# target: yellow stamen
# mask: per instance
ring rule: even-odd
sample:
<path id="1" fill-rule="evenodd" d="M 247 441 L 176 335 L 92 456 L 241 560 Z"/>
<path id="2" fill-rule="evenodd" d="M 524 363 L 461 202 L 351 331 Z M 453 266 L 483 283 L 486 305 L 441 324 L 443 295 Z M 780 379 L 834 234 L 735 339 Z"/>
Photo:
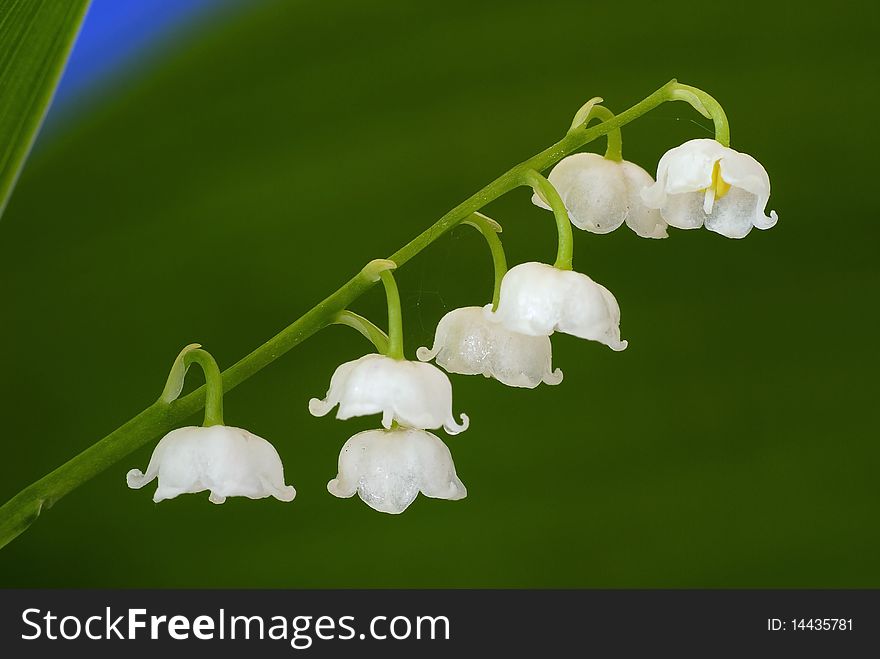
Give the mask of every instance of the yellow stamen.
<path id="1" fill-rule="evenodd" d="M 712 177 L 712 184 L 715 189 L 715 199 L 721 199 L 728 193 L 732 186 L 723 179 L 720 172 L 720 161 L 716 161 L 713 168 Z"/>
<path id="2" fill-rule="evenodd" d="M 728 193 L 732 186 L 723 179 L 720 173 L 720 161 L 716 161 L 713 167 L 712 176 L 710 186 L 705 189 L 705 195 L 703 205 L 704 211 L 707 215 L 711 213 L 715 201 L 722 198 Z"/>

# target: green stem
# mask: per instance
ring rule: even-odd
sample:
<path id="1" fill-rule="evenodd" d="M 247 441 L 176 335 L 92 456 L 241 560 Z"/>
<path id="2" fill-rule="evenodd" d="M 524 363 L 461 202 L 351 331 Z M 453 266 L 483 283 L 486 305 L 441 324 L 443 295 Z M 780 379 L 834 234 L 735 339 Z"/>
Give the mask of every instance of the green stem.
<path id="1" fill-rule="evenodd" d="M 398 287 L 390 269 L 381 271 L 380 276 L 385 289 L 388 311 L 388 347 L 385 353 L 388 357 L 396 359 L 404 359 L 402 317 L 400 298 Z"/>
<path id="2" fill-rule="evenodd" d="M 388 350 L 389 340 L 388 335 L 366 318 L 346 309 L 336 314 L 332 322 L 334 324 L 344 325 L 355 329 L 372 343 L 380 354 L 386 354 Z"/>
<path id="3" fill-rule="evenodd" d="M 78 486 L 96 476 L 132 452 L 183 423 L 205 405 L 206 391 L 204 386 L 171 402 L 160 399 L 124 424 L 67 462 L 21 491 L 0 508 L 0 547 L 4 546 L 24 531 L 42 512 Z M 521 184 L 524 173 L 531 170 L 543 171 L 590 142 L 634 120 L 665 102 L 672 100 L 676 81 L 672 80 L 644 99 L 610 120 L 589 128 L 581 126 L 574 127 L 558 142 L 514 167 L 459 204 L 389 257 L 400 267 L 477 210 Z M 376 281 L 359 273 L 292 323 L 222 373 L 224 391 L 228 392 L 267 366 L 331 322 L 334 317 L 368 290 Z"/>
<path id="4" fill-rule="evenodd" d="M 531 186 L 551 207 L 557 224 L 558 238 L 557 256 L 554 265 L 557 269 L 572 270 L 573 238 L 570 218 L 563 202 L 555 188 L 546 178 L 536 171 L 532 170 L 524 173 L 523 184 Z"/>
<path id="5" fill-rule="evenodd" d="M 173 364 L 159 401 L 169 404 L 178 398 L 183 388 L 186 375 L 190 366 L 195 363 L 200 366 L 204 374 L 206 382 L 206 390 L 205 413 L 203 426 L 223 425 L 223 380 L 218 366 L 213 357 L 198 344 L 194 343 L 186 346 L 178 355 Z"/>
<path id="6" fill-rule="evenodd" d="M 682 100 L 688 103 L 704 116 L 713 120 L 715 131 L 715 139 L 727 148 L 730 144 L 730 132 L 729 123 L 723 108 L 714 97 L 699 88 L 675 82 L 670 92 L 670 100 Z"/>
<path id="7" fill-rule="evenodd" d="M 501 285 L 503 278 L 507 271 L 506 257 L 502 243 L 498 235 L 502 231 L 502 227 L 495 221 L 481 213 L 475 212 L 461 223 L 475 227 L 484 237 L 492 255 L 494 271 L 494 284 L 492 306 L 492 310 L 496 312 L 499 302 Z"/>
<path id="8" fill-rule="evenodd" d="M 604 157 L 609 160 L 617 162 L 622 161 L 622 135 L 619 127 L 607 134 L 607 145 Z M 593 118 L 597 118 L 604 122 L 613 119 L 614 115 L 609 109 L 599 105 L 594 105 L 591 110 L 586 122 L 587 124 Z"/>
<path id="9" fill-rule="evenodd" d="M 204 427 L 219 425 L 224 425 L 223 412 L 223 381 L 221 373 L 216 361 L 206 350 L 196 349 L 186 354 L 185 361 L 187 368 L 194 363 L 200 365 L 206 380 L 206 390 L 205 411 L 203 423 Z"/>

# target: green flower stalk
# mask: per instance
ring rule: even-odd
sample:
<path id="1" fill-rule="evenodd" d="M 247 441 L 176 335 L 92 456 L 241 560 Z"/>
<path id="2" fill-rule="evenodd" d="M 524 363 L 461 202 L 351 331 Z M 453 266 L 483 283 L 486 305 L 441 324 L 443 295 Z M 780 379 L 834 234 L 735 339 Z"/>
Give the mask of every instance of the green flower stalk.
<path id="1" fill-rule="evenodd" d="M 387 334 L 366 318 L 346 309 L 336 314 L 333 320 L 333 324 L 344 325 L 353 328 L 370 341 L 381 354 L 387 354 L 389 342 L 389 338 Z"/>
<path id="2" fill-rule="evenodd" d="M 389 339 L 386 355 L 395 359 L 404 359 L 402 313 L 399 292 L 396 282 L 389 268 L 380 272 L 380 277 L 386 293 L 388 313 Z"/>
<path id="3" fill-rule="evenodd" d="M 503 246 L 498 234 L 502 232 L 502 226 L 482 213 L 476 212 L 461 223 L 477 229 L 485 239 L 493 259 L 494 280 L 492 310 L 496 310 L 499 300 L 502 280 L 507 271 L 507 261 Z"/>
<path id="4" fill-rule="evenodd" d="M 208 352 L 202 349 L 200 344 L 190 344 L 183 349 L 173 364 L 159 401 L 170 403 L 177 399 L 182 391 L 186 375 L 190 366 L 195 363 L 199 365 L 204 372 L 206 383 L 205 416 L 203 426 L 223 425 L 223 385 L 222 376 L 216 361 Z"/>
<path id="5" fill-rule="evenodd" d="M 553 185 L 537 171 L 532 170 L 524 173 L 523 183 L 532 187 L 536 194 L 549 205 L 554 214 L 557 226 L 558 237 L 557 254 L 554 266 L 561 270 L 571 270 L 573 257 L 573 238 L 570 218 L 564 202 Z"/>

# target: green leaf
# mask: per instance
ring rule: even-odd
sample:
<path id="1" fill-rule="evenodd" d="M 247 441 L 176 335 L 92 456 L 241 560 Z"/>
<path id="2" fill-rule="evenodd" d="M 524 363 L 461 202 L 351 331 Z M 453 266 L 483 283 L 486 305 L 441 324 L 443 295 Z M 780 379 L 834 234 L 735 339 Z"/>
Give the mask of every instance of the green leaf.
<path id="1" fill-rule="evenodd" d="M 88 0 L 5 0 L 0 7 L 0 216 L 3 211 L 49 106 L 88 6 Z"/>

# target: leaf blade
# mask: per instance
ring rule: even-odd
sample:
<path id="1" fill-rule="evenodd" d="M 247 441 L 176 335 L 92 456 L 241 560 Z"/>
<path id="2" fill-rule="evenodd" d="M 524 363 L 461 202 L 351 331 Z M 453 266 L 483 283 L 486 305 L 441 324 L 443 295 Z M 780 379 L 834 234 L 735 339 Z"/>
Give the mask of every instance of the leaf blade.
<path id="1" fill-rule="evenodd" d="M 55 0 L 12 0 L 3 3 L 0 13 L 0 218 L 3 212 L 48 109 L 89 4 L 89 0 L 73 0 L 62 2 Z"/>

